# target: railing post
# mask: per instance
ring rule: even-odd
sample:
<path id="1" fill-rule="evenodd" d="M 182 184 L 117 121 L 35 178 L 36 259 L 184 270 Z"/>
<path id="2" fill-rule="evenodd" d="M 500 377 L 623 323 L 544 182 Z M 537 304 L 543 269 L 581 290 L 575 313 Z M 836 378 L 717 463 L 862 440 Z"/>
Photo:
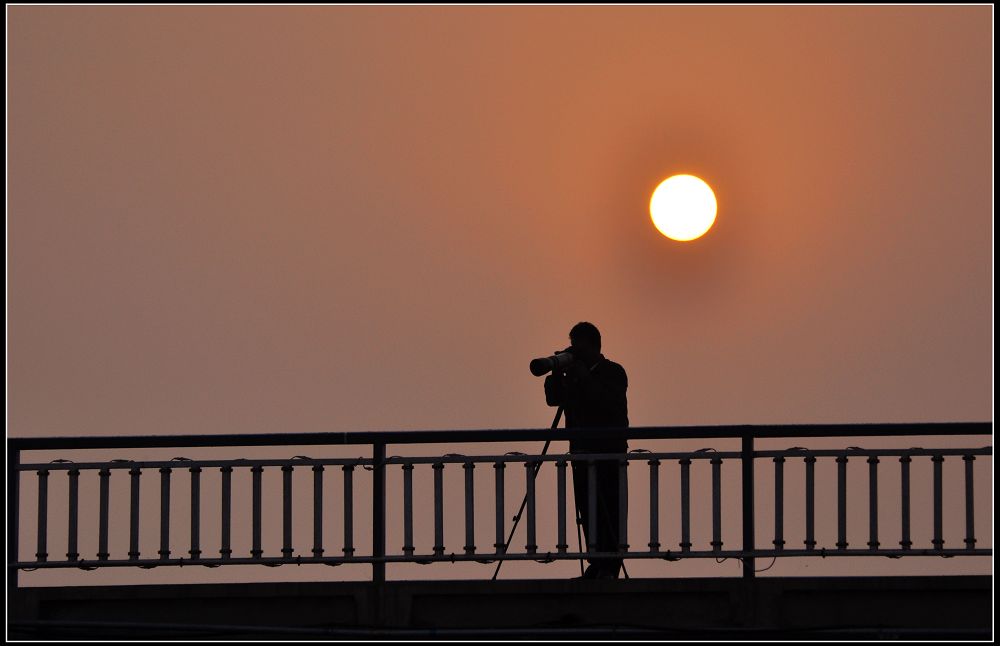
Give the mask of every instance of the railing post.
<path id="1" fill-rule="evenodd" d="M 658 481 L 660 460 L 656 459 L 648 461 L 650 469 L 650 477 L 649 475 L 650 489 L 649 495 L 650 503 L 650 540 L 648 544 L 651 552 L 658 552 L 660 546 L 659 537 L 659 518 L 658 514 L 659 504 L 659 486 Z"/>
<path id="2" fill-rule="evenodd" d="M 48 486 L 49 471 L 45 469 L 37 471 L 38 481 L 38 493 L 37 546 L 36 557 L 39 562 L 47 562 L 47 512 Z"/>
<path id="3" fill-rule="evenodd" d="M 967 549 L 971 550 L 975 548 L 974 513 L 973 472 L 973 462 L 975 459 L 975 455 L 966 455 L 962 457 L 965 464 L 965 485 L 966 493 L 965 497 L 966 509 L 966 537 L 964 540 Z"/>
<path id="4" fill-rule="evenodd" d="M 324 468 L 322 464 L 314 464 L 312 470 L 314 475 L 313 490 L 313 501 L 314 505 L 313 522 L 314 527 L 313 556 L 317 558 L 322 557 L 324 551 L 323 546 L 323 478 Z"/>
<path id="5" fill-rule="evenodd" d="M 901 466 L 900 470 L 901 474 L 901 536 L 900 545 L 903 550 L 910 549 L 912 542 L 910 539 L 910 464 L 912 460 L 909 454 L 904 453 L 899 459 Z"/>
<path id="6" fill-rule="evenodd" d="M 282 474 L 283 512 L 283 538 L 281 551 L 284 558 L 289 559 L 293 557 L 294 551 L 292 544 L 293 510 L 293 476 L 294 468 L 291 464 L 286 464 L 281 467 Z"/>
<path id="7" fill-rule="evenodd" d="M 231 544 L 231 478 L 233 470 L 231 466 L 224 466 L 220 468 L 221 476 L 221 498 L 220 505 L 221 509 L 220 548 L 220 555 L 221 559 L 229 559 L 232 553 Z"/>
<path id="8" fill-rule="evenodd" d="M 848 545 L 846 534 L 847 514 L 846 508 L 847 504 L 847 484 L 846 473 L 848 458 L 845 453 L 836 458 L 838 469 L 838 533 L 838 540 L 836 544 L 837 548 L 841 550 L 846 549 Z"/>
<path id="9" fill-rule="evenodd" d="M 412 556 L 414 552 L 415 548 L 413 544 L 413 500 L 412 475 L 414 467 L 413 463 L 404 463 L 402 466 L 404 481 L 404 497 L 403 514 L 404 538 L 403 553 L 407 556 Z"/>
<path id="10" fill-rule="evenodd" d="M 68 525 L 67 560 L 72 561 L 79 561 L 78 542 L 79 491 L 79 479 L 80 471 L 77 469 L 71 469 L 68 473 L 69 481 L 68 500 Z"/>
<path id="11" fill-rule="evenodd" d="M 710 461 L 712 468 L 712 538 L 711 545 L 714 551 L 720 551 L 723 544 L 721 537 L 721 468 L 722 460 L 719 458 L 714 458 Z"/>
<path id="12" fill-rule="evenodd" d="M 524 463 L 526 478 L 526 494 L 527 516 L 526 539 L 526 553 L 533 554 L 537 552 L 536 535 L 535 483 L 535 471 L 536 463 L 529 460 Z"/>
<path id="13" fill-rule="evenodd" d="M 434 542 L 433 551 L 435 555 L 439 556 L 444 554 L 443 524 L 443 475 L 444 463 L 440 462 L 436 462 L 432 466 L 434 473 Z"/>
<path id="14" fill-rule="evenodd" d="M 565 553 L 568 547 L 566 536 L 566 472 L 567 462 L 564 460 L 560 460 L 556 463 L 557 473 L 557 549 L 561 553 Z"/>
<path id="15" fill-rule="evenodd" d="M 496 538 L 495 547 L 497 555 L 505 554 L 505 544 L 504 540 L 505 526 L 504 511 L 505 513 L 504 499 L 505 489 L 504 480 L 505 462 L 499 461 L 494 464 L 495 474 L 495 526 Z"/>
<path id="16" fill-rule="evenodd" d="M 690 551 L 691 544 L 690 539 L 690 470 L 691 460 L 688 458 L 679 459 L 681 480 L 680 491 L 681 519 L 681 540 L 679 544 L 682 552 L 686 552 Z"/>
<path id="17" fill-rule="evenodd" d="M 8 438 L 7 461 L 7 606 L 7 617 L 8 625 L 16 619 L 16 603 L 18 587 L 18 571 L 16 564 L 19 559 L 18 542 L 19 534 L 18 530 L 19 510 L 19 479 L 20 449 Z"/>
<path id="18" fill-rule="evenodd" d="M 99 472 L 100 483 L 99 488 L 99 506 L 98 551 L 97 555 L 99 560 L 103 561 L 108 559 L 110 555 L 108 549 L 109 509 L 109 481 L 111 474 L 111 470 L 107 468 L 103 468 Z"/>
<path id="19" fill-rule="evenodd" d="M 378 560 L 373 561 L 373 581 L 378 584 L 385 583 L 385 564 L 384 560 L 386 540 L 385 529 L 386 497 L 386 475 L 385 471 L 386 445 L 377 441 L 373 446 L 373 505 L 372 512 L 373 534 L 373 557 Z"/>
<path id="20" fill-rule="evenodd" d="M 136 560 L 140 559 L 139 538 L 140 516 L 140 483 L 141 469 L 138 467 L 133 467 L 129 472 L 131 477 L 130 518 L 130 548 L 128 553 L 130 560 Z"/>
<path id="21" fill-rule="evenodd" d="M 353 543 L 353 473 L 355 468 L 355 464 L 343 464 L 342 469 L 344 478 L 343 487 L 343 529 L 344 527 L 343 552 L 346 557 L 353 557 L 355 550 Z"/>
<path id="22" fill-rule="evenodd" d="M 786 459 L 782 456 L 773 458 L 775 469 L 774 479 L 775 483 L 775 526 L 773 543 L 776 550 L 782 550 L 785 543 L 783 536 L 783 466 Z"/>
<path id="23" fill-rule="evenodd" d="M 168 560 L 170 555 L 169 542 L 169 525 L 171 482 L 171 468 L 165 467 L 159 469 L 160 475 L 160 491 L 161 495 L 160 506 L 160 548 L 158 554 L 162 560 Z"/>
<path id="24" fill-rule="evenodd" d="M 252 545 L 251 554 L 252 558 L 257 559 L 262 557 L 261 527 L 262 483 L 262 477 L 263 467 L 258 465 L 251 467 L 252 479 Z"/>
<path id="25" fill-rule="evenodd" d="M 752 431 L 744 430 L 742 440 L 742 453 L 741 457 L 742 465 L 743 549 L 744 553 L 752 552 L 755 548 L 754 527 L 754 445 Z M 743 561 L 743 579 L 755 578 L 755 558 L 744 556 Z"/>
<path id="26" fill-rule="evenodd" d="M 805 472 L 805 538 L 804 543 L 806 550 L 814 550 L 816 545 L 815 536 L 815 469 L 816 457 L 813 455 L 808 455 L 804 458 Z"/>
<path id="27" fill-rule="evenodd" d="M 474 479 L 473 474 L 474 472 L 475 462 L 469 461 L 462 466 L 465 471 L 465 512 L 466 544 L 464 548 L 466 554 L 475 554 L 474 533 Z"/>
<path id="28" fill-rule="evenodd" d="M 869 469 L 869 532 L 870 536 L 868 545 L 871 550 L 878 550 L 879 545 L 878 536 L 878 502 L 877 471 L 879 460 L 875 454 L 868 457 Z"/>
<path id="29" fill-rule="evenodd" d="M 200 549 L 200 478 L 201 468 L 196 466 L 189 468 L 191 479 L 191 484 L 190 497 L 191 503 L 190 507 L 191 517 L 190 527 L 191 541 L 191 548 L 189 551 L 191 558 L 195 560 L 200 559 L 201 550 Z"/>
<path id="30" fill-rule="evenodd" d="M 944 546 L 943 531 L 943 502 L 942 479 L 942 470 L 944 459 L 943 455 L 937 454 L 931 458 L 933 465 L 933 525 L 934 537 L 932 541 L 935 550 L 942 550 Z"/>

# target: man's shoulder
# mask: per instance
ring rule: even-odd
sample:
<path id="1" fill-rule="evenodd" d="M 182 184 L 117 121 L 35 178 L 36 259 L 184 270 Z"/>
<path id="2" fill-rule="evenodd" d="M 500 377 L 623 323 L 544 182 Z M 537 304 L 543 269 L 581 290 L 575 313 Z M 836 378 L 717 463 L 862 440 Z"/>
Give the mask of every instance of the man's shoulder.
<path id="1" fill-rule="evenodd" d="M 621 364 L 609 359 L 605 358 L 598 367 L 609 374 L 613 373 L 623 375 L 627 374 L 624 368 Z"/>

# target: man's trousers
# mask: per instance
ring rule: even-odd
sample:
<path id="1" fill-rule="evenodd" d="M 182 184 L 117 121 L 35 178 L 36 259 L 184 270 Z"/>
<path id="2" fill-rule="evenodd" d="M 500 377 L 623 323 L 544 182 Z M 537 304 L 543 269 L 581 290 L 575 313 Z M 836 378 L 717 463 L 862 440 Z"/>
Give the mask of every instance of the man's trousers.
<path id="1" fill-rule="evenodd" d="M 627 500 L 627 471 L 624 483 L 620 482 L 619 461 L 615 459 L 595 461 L 595 481 L 596 535 L 591 535 L 590 474 L 585 454 L 577 453 L 572 456 L 573 481 L 575 501 L 582 520 L 583 531 L 586 538 L 585 551 L 590 552 L 616 552 L 620 548 L 619 529 L 621 521 L 627 522 L 627 505 L 620 507 L 621 484 L 625 484 L 624 491 Z M 620 559 L 587 559 L 600 573 L 610 572 L 616 576 L 624 562 Z M 628 546 L 621 546 L 624 551 Z"/>

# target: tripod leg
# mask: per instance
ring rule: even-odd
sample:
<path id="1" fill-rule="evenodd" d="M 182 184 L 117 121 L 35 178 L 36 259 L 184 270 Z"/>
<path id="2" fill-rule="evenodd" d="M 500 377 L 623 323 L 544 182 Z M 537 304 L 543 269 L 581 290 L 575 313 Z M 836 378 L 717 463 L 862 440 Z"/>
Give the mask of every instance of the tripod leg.
<path id="1" fill-rule="evenodd" d="M 527 501 L 527 492 L 515 517 L 514 522 L 505 544 L 503 554 L 505 555 L 522 514 Z M 560 406 L 557 411 L 551 427 L 553 429 L 557 428 L 564 409 Z M 495 571 L 492 577 L 492 581 L 496 579 L 504 561 L 502 558 L 498 563 Z M 550 441 L 546 441 L 541 454 L 543 457 L 547 452 Z M 532 479 L 536 476 L 541 463 L 538 463 L 532 473 Z"/>

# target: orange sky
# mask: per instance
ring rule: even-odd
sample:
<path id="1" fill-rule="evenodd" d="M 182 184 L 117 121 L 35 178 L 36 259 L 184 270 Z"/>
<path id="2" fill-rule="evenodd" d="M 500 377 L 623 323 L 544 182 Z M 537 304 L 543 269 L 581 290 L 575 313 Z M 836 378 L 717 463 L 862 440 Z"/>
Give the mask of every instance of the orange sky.
<path id="1" fill-rule="evenodd" d="M 604 333 L 606 353 L 629 371 L 633 425 L 978 420 L 991 418 L 992 259 L 991 8 L 981 7 L 475 7 L 11 8 L 8 12 L 8 365 L 9 429 L 13 435 L 357 430 L 545 426 L 549 417 L 527 359 L 564 346 L 569 327 L 578 320 L 593 320 Z M 653 230 L 645 207 L 656 183 L 678 170 L 699 173 L 716 188 L 721 210 L 714 230 L 698 243 L 674 244 Z"/>
<path id="2" fill-rule="evenodd" d="M 662 7 L 13 7 L 7 8 L 8 435 L 17 436 L 542 427 L 552 419 L 528 360 L 566 346 L 568 329 L 579 320 L 593 321 L 603 332 L 605 354 L 628 370 L 632 425 L 992 420 L 992 8 L 988 6 Z M 675 243 L 655 232 L 647 203 L 658 182 L 677 172 L 697 173 L 715 188 L 720 210 L 714 229 L 696 243 Z"/>

